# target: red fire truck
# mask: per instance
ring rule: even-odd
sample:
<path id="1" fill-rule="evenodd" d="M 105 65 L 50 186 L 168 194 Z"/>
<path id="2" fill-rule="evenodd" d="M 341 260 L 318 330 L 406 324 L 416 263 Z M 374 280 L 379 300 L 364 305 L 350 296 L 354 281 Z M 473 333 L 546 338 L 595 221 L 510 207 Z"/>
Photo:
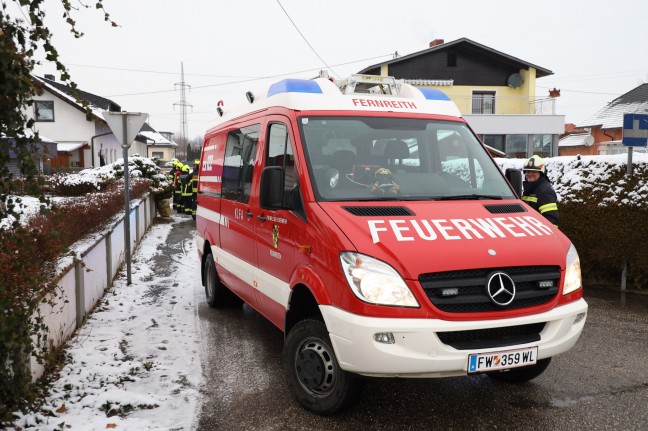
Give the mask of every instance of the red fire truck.
<path id="1" fill-rule="evenodd" d="M 326 415 L 348 405 L 363 377 L 442 377 L 484 373 L 493 378 L 515 383 L 531 380 L 544 372 L 552 357 L 569 350 L 578 339 L 586 320 L 587 304 L 583 301 L 579 257 L 568 237 L 519 199 L 513 180 L 521 178 L 520 171 L 503 174 L 450 99 L 440 90 L 415 87 L 386 76 L 354 75 L 339 84 L 325 77 L 310 80 L 288 79 L 275 83 L 260 98 L 247 92 L 248 103 L 236 109 L 218 106 L 219 122 L 206 133 L 201 160 L 198 191 L 196 241 L 208 304 L 218 308 L 233 300 L 246 302 L 285 333 L 283 365 L 289 389 L 305 408 Z"/>

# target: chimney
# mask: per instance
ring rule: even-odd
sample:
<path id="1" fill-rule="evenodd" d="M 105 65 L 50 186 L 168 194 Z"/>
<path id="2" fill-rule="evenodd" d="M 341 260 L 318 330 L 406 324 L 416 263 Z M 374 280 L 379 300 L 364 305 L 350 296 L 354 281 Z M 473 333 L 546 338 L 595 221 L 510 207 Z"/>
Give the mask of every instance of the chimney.
<path id="1" fill-rule="evenodd" d="M 436 39 L 432 41 L 431 41 L 429 45 L 430 48 L 440 45 L 444 43 L 444 39 Z"/>
<path id="2" fill-rule="evenodd" d="M 55 76 L 51 74 L 46 74 L 45 73 L 44 78 L 52 81 L 55 81 Z"/>

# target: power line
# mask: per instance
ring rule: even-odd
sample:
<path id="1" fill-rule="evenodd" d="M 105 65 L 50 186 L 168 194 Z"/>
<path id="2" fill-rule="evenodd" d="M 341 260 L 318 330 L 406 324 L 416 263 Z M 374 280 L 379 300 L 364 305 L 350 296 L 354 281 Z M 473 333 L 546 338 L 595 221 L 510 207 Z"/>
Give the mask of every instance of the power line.
<path id="1" fill-rule="evenodd" d="M 572 90 L 561 88 L 560 90 L 562 91 L 578 93 L 590 94 L 601 95 L 619 96 L 622 94 L 616 93 L 612 93 L 592 92 L 586 91 Z M 541 88 L 550 89 L 550 87 L 538 86 L 536 87 Z"/>
<path id="2" fill-rule="evenodd" d="M 91 68 L 123 71 L 145 73 L 164 74 L 173 75 L 177 75 L 177 72 L 161 71 L 139 69 L 121 68 L 98 66 L 86 65 L 70 63 L 66 63 L 67 66 L 71 66 Z M 186 76 L 206 77 L 225 78 L 248 78 L 252 79 L 256 77 L 244 76 L 216 75 L 210 74 L 193 74 L 187 73 Z"/>
<path id="3" fill-rule="evenodd" d="M 276 0 L 279 5 L 283 11 L 295 28 L 302 38 L 315 54 L 322 62 L 327 68 L 331 70 L 334 74 L 340 78 L 338 74 L 333 70 L 319 54 L 308 41 L 299 29 L 295 23 L 282 5 L 280 1 Z"/>
<path id="4" fill-rule="evenodd" d="M 280 77 L 290 75 L 320 70 L 320 68 L 312 68 L 303 70 L 261 77 L 252 78 L 236 81 L 232 81 L 224 83 L 203 85 L 204 86 L 196 86 L 192 88 L 197 89 L 224 86 L 249 82 Z M 162 93 L 166 93 L 176 91 L 175 89 L 171 90 L 160 90 L 136 93 L 120 94 L 108 95 L 104 97 L 121 97 L 143 95 Z M 335 67 L 374 60 L 385 57 L 392 57 L 393 53 L 383 55 L 344 63 L 335 64 Z"/>

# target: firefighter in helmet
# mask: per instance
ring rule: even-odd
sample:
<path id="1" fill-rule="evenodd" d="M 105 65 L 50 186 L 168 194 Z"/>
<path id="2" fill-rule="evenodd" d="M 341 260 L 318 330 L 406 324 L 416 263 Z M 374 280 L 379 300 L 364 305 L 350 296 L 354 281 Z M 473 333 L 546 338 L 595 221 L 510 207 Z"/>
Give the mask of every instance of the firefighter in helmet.
<path id="1" fill-rule="evenodd" d="M 187 210 L 189 210 L 189 214 L 191 214 L 190 202 L 189 202 L 191 195 L 191 190 L 187 180 L 190 174 L 190 166 L 187 164 L 183 164 L 181 171 L 179 184 L 180 192 L 180 199 L 178 207 L 177 212 L 181 214 L 187 214 Z M 187 191 L 188 187 L 190 189 Z"/>
<path id="2" fill-rule="evenodd" d="M 523 183 L 523 194 L 522 199 L 558 228 L 558 217 L 557 196 L 546 174 L 546 163 L 544 159 L 537 155 L 533 155 L 532 157 L 525 161 L 523 168 L 525 179 Z"/>
<path id="3" fill-rule="evenodd" d="M 182 172 L 182 163 L 179 161 L 174 161 L 173 182 L 173 186 L 174 190 L 173 197 L 173 208 L 177 211 L 180 204 L 181 199 L 180 180 L 180 176 Z"/>
<path id="4" fill-rule="evenodd" d="M 195 159 L 193 169 L 191 173 L 191 188 L 192 194 L 191 201 L 192 209 L 191 214 L 193 219 L 196 220 L 197 202 L 198 181 L 200 161 L 201 160 Z"/>

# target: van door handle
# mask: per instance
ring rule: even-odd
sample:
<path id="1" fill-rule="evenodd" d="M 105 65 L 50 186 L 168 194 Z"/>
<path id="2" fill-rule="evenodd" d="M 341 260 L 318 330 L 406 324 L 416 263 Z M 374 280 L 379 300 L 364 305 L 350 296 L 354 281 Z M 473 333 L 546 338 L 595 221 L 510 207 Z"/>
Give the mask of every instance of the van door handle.
<path id="1" fill-rule="evenodd" d="M 244 214 L 249 218 L 251 218 L 253 215 L 254 214 L 250 211 L 248 211 Z"/>
<path id="2" fill-rule="evenodd" d="M 261 220 L 259 221 L 264 222 L 268 219 L 265 217 L 260 215 L 256 217 L 259 219 L 257 220 Z"/>

